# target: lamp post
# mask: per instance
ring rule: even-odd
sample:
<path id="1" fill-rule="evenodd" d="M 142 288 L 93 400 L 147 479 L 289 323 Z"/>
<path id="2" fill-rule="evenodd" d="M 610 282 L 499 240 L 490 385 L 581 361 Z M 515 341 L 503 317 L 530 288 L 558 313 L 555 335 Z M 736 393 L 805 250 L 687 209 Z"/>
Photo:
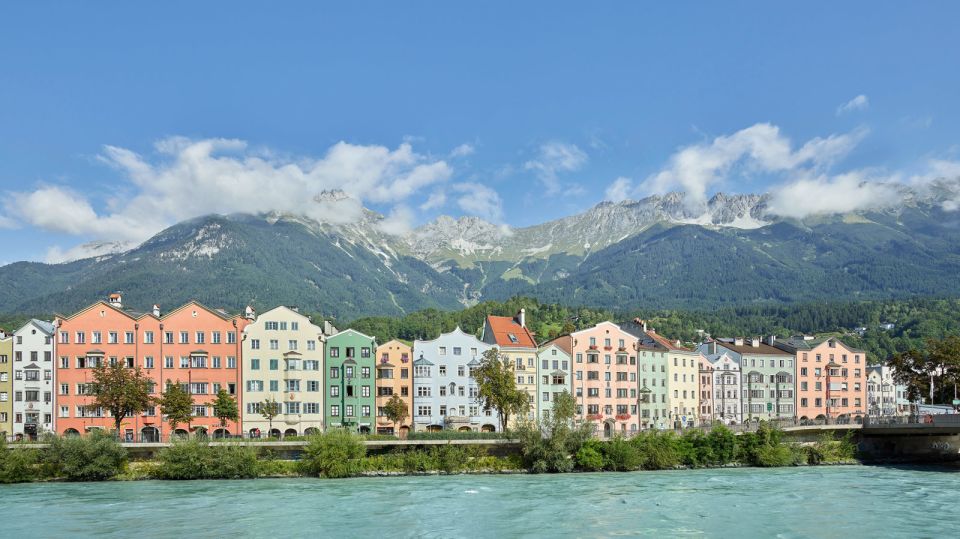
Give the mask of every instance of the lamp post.
<path id="1" fill-rule="evenodd" d="M 645 384 L 639 390 L 640 399 L 641 403 L 645 404 L 649 404 L 650 396 L 652 392 Z M 649 407 L 647 406 L 642 407 L 648 412 L 648 416 L 646 419 L 650 420 L 649 413 Z"/>

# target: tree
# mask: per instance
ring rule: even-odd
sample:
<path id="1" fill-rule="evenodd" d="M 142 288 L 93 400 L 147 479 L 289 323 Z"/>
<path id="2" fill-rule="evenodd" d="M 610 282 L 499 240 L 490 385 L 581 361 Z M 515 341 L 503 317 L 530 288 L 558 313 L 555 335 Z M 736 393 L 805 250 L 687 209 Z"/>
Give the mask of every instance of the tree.
<path id="1" fill-rule="evenodd" d="M 474 370 L 473 376 L 478 386 L 478 400 L 486 408 L 494 409 L 499 414 L 501 430 L 505 431 L 510 415 L 518 414 L 529 409 L 529 397 L 525 391 L 517 389 L 513 368 L 510 364 L 503 361 L 497 348 L 493 348 L 483 353 L 481 364 L 478 368 Z"/>
<path id="2" fill-rule="evenodd" d="M 393 395 L 384 406 L 384 414 L 394 425 L 396 430 L 398 423 L 401 423 L 408 415 L 408 408 L 406 403 L 397 395 Z"/>
<path id="3" fill-rule="evenodd" d="M 153 403 L 153 399 L 150 395 L 152 386 L 152 381 L 144 376 L 139 367 L 127 368 L 120 362 L 116 362 L 111 365 L 106 365 L 102 363 L 93 370 L 93 381 L 90 385 L 94 400 L 87 408 L 93 410 L 100 408 L 109 411 L 113 416 L 116 436 L 119 435 L 122 421 L 128 416 L 139 414 L 147 410 Z"/>
<path id="4" fill-rule="evenodd" d="M 925 396 L 931 394 L 931 383 L 934 383 L 934 377 L 940 377 L 939 393 L 935 384 L 932 392 L 935 400 L 939 399 L 944 400 L 952 398 L 951 385 L 956 385 L 960 376 L 960 337 L 950 336 L 943 339 L 929 339 L 924 350 L 912 349 L 906 352 L 895 354 L 886 363 L 892 368 L 895 381 L 906 386 L 908 399 L 912 402 L 918 402 Z"/>
<path id="5" fill-rule="evenodd" d="M 261 402 L 260 409 L 261 415 L 268 421 L 269 427 L 269 431 L 272 431 L 272 421 L 280 412 L 280 404 L 271 396 Z M 268 431 L 268 437 L 270 434 Z"/>
<path id="6" fill-rule="evenodd" d="M 239 417 L 237 402 L 226 390 L 221 388 L 218 392 L 215 400 L 213 404 L 214 414 L 220 421 L 220 427 L 225 430 L 227 421 L 238 421 Z"/>
<path id="7" fill-rule="evenodd" d="M 178 424 L 185 423 L 189 426 L 192 419 L 192 409 L 193 401 L 191 395 L 181 387 L 179 380 L 174 383 L 168 379 L 166 383 L 166 388 L 160 400 L 161 413 L 167 417 L 173 431 L 175 431 Z"/>

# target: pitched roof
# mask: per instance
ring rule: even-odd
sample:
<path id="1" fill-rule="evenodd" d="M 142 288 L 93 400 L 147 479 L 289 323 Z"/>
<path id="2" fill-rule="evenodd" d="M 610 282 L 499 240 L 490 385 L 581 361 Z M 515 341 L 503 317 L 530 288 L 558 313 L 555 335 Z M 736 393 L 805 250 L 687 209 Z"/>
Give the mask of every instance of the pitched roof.
<path id="1" fill-rule="evenodd" d="M 721 339 L 716 339 L 717 346 L 722 347 L 742 355 L 793 355 L 788 352 L 765 343 L 761 342 L 755 347 L 745 341 L 743 345 L 736 345 L 732 340 L 728 341 Z"/>
<path id="2" fill-rule="evenodd" d="M 513 348 L 537 348 L 535 341 L 529 329 L 519 324 L 513 317 L 488 315 L 487 318 L 487 325 L 490 329 L 496 344 L 502 347 Z"/>
<path id="3" fill-rule="evenodd" d="M 570 335 L 562 335 L 541 344 L 539 348 L 542 350 L 550 347 L 551 346 L 556 346 L 569 355 L 571 354 L 572 344 L 572 339 Z"/>
<path id="4" fill-rule="evenodd" d="M 794 336 L 787 339 L 778 339 L 775 343 L 776 347 L 791 353 L 795 353 L 799 350 L 811 350 L 827 341 L 834 340 L 849 351 L 859 353 L 866 354 L 865 351 L 853 348 L 845 344 L 839 339 L 835 337 L 819 337 L 811 339 L 807 339 L 802 336 Z"/>

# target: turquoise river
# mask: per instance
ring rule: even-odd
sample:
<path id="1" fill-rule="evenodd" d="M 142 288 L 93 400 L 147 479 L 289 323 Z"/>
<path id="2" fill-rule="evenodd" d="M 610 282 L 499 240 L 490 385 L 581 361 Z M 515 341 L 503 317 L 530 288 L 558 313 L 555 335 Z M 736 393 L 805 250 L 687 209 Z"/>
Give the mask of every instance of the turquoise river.
<path id="1" fill-rule="evenodd" d="M 844 466 L 770 469 L 738 469 L 590 474 L 481 476 L 477 475 L 365 478 L 340 480 L 288 479 L 233 481 L 58 483 L 0 486 L 3 503 L 1 537 L 256 537 L 279 538 L 306 537 L 570 537 L 625 536 L 682 537 L 815 537 L 851 539 L 862 537 L 960 537 L 960 473 L 949 469 Z"/>

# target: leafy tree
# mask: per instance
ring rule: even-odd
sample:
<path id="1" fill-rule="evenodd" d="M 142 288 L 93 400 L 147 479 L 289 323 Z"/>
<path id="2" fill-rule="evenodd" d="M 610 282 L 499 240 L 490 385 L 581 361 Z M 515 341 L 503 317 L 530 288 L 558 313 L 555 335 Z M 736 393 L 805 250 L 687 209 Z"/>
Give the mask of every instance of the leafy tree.
<path id="1" fill-rule="evenodd" d="M 304 449 L 301 462 L 302 470 L 309 475 L 333 478 L 347 477 L 359 473 L 361 466 L 361 460 L 366 456 L 366 449 L 361 437 L 342 428 L 313 437 Z"/>
<path id="2" fill-rule="evenodd" d="M 128 368 L 120 362 L 116 362 L 110 366 L 102 363 L 93 370 L 93 381 L 90 385 L 94 400 L 87 408 L 93 410 L 100 408 L 107 410 L 113 415 L 115 432 L 119 436 L 122 421 L 128 416 L 139 414 L 145 411 L 153 404 L 154 400 L 150 395 L 152 387 L 152 381 L 144 376 L 139 367 Z"/>
<path id="3" fill-rule="evenodd" d="M 572 470 L 574 462 L 571 457 L 577 454 L 585 442 L 590 439 L 592 426 L 587 423 L 581 424 L 578 428 L 574 428 L 574 419 L 576 406 L 574 398 L 568 391 L 564 391 L 555 398 L 552 412 L 548 416 L 542 417 L 539 422 L 523 422 L 515 432 L 515 437 L 520 440 L 522 457 L 527 468 L 536 473 L 567 472 Z"/>
<path id="4" fill-rule="evenodd" d="M 218 392 L 215 400 L 213 404 L 214 414 L 220 421 L 220 428 L 225 429 L 227 421 L 238 421 L 239 415 L 237 402 L 226 390 L 221 388 Z"/>
<path id="5" fill-rule="evenodd" d="M 166 416 L 174 432 L 179 424 L 185 423 L 189 426 L 192 419 L 192 409 L 193 401 L 191 395 L 183 389 L 178 379 L 175 384 L 167 379 L 166 389 L 160 399 L 160 403 L 161 413 Z"/>
<path id="6" fill-rule="evenodd" d="M 280 404 L 271 396 L 260 403 L 260 411 L 265 420 L 267 420 L 269 425 L 269 431 L 272 431 L 272 422 L 275 417 L 279 415 L 280 411 Z"/>
<path id="7" fill-rule="evenodd" d="M 402 422 L 408 415 L 408 408 L 406 403 L 397 395 L 393 395 L 387 402 L 384 407 L 384 414 L 394 425 L 396 430 L 398 424 Z"/>
<path id="8" fill-rule="evenodd" d="M 945 338 L 927 340 L 925 349 L 914 349 L 894 355 L 886 362 L 894 370 L 894 377 L 897 382 L 906 386 L 908 399 L 914 403 L 929 395 L 931 379 L 939 378 L 939 394 L 935 383 L 934 390 L 935 398 L 945 401 L 952 398 L 952 386 L 956 385 L 960 376 L 960 336 L 950 336 Z"/>
<path id="9" fill-rule="evenodd" d="M 527 410 L 529 406 L 529 397 L 525 391 L 517 389 L 514 373 L 512 366 L 502 360 L 498 348 L 493 348 L 483 353 L 481 364 L 474 372 L 473 376 L 478 384 L 478 397 L 483 406 L 495 410 L 499 414 L 501 430 L 505 431 L 510 416 Z"/>

